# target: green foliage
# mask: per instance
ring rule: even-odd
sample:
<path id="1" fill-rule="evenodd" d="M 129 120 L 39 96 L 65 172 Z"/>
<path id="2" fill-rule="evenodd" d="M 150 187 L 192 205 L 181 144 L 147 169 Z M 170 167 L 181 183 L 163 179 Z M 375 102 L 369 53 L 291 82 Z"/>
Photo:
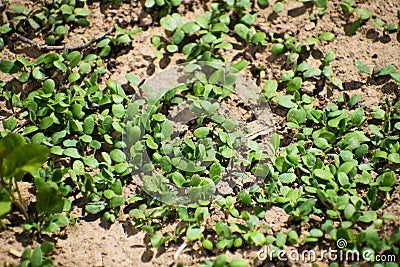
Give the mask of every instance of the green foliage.
<path id="1" fill-rule="evenodd" d="M 102 48 L 98 56 L 102 58 L 109 56 L 111 51 L 118 45 L 129 45 L 132 41 L 132 36 L 138 33 L 143 29 L 139 28 L 134 28 L 130 30 L 122 28 L 115 24 L 114 28 L 116 29 L 117 33 L 114 37 L 109 37 L 105 38 L 97 43 L 97 47 Z M 90 65 L 86 64 L 88 63 L 83 61 L 79 67 L 79 73 L 75 74 L 77 78 L 71 77 L 70 82 L 74 82 L 80 78 L 80 73 L 88 73 L 90 69 Z M 79 62 L 81 59 L 76 60 Z"/>
<path id="2" fill-rule="evenodd" d="M 42 245 L 35 247 L 32 251 L 32 248 L 26 248 L 23 253 L 21 258 L 22 261 L 20 265 L 21 266 L 43 267 L 49 266 L 53 266 L 53 262 L 51 258 L 46 258 L 45 256 L 49 254 L 53 251 L 54 247 L 54 244 L 50 242 L 45 242 L 41 244 Z"/>
<path id="3" fill-rule="evenodd" d="M 366 74 L 376 76 L 385 76 L 389 75 L 392 79 L 399 83 L 400 83 L 400 72 L 398 72 L 396 67 L 392 65 L 387 65 L 380 68 L 377 68 L 372 71 L 371 70 L 366 64 L 358 60 L 355 60 L 354 64 L 360 71 Z"/>
<path id="4" fill-rule="evenodd" d="M 257 32 L 255 28 L 252 25 L 249 29 L 245 24 L 236 24 L 234 28 L 235 33 L 242 39 L 246 41 L 255 45 L 257 45 L 256 44 L 267 45 L 267 42 L 265 41 L 266 35 L 264 32 Z"/>
<path id="5" fill-rule="evenodd" d="M 203 66 L 199 64 L 189 64 L 185 68 L 197 81 L 181 85 L 177 88 L 168 90 L 166 96 L 147 100 L 147 104 L 152 101 L 153 108 L 146 110 L 142 109 L 138 112 L 127 122 L 129 135 L 127 137 L 130 154 L 128 158 L 136 159 L 133 167 L 134 171 L 145 169 L 146 174 L 143 178 L 144 186 L 147 193 L 161 196 L 165 199 L 171 199 L 172 203 L 181 199 L 168 189 L 168 181 L 180 189 L 186 187 L 190 188 L 190 198 L 200 202 L 215 192 L 215 183 L 219 182 L 224 164 L 238 155 L 235 150 L 242 146 L 248 146 L 252 154 L 242 159 L 244 168 L 257 175 L 267 171 L 266 166 L 258 166 L 260 157 L 264 157 L 259 150 L 257 142 L 249 143 L 244 142 L 243 132 L 237 131 L 238 123 L 227 119 L 221 114 L 215 114 L 220 105 L 219 101 L 227 97 L 231 92 L 236 80 L 235 73 L 246 66 L 247 62 L 242 61 L 235 64 L 230 71 L 213 64 Z M 191 131 L 191 137 L 186 137 L 178 141 L 171 139 L 173 121 L 167 118 L 167 114 L 159 110 L 165 98 L 169 100 L 179 96 L 189 90 L 193 93 L 182 99 L 190 102 L 189 110 L 198 116 L 197 125 Z M 149 159 L 142 157 L 143 146 L 150 153 Z M 152 170 L 161 169 L 164 173 L 163 178 Z M 236 171 L 235 175 L 244 175 Z M 212 127 L 205 125 L 212 122 Z M 152 118 L 152 121 L 147 121 L 146 118 Z M 250 171 L 251 163 L 255 164 Z M 208 100 L 211 96 L 215 101 Z M 197 71 L 203 68 L 203 72 Z M 203 73 L 208 73 L 208 77 Z"/>
<path id="6" fill-rule="evenodd" d="M 3 218 L 10 210 L 10 203 L 11 201 L 19 207 L 28 220 L 28 215 L 19 191 L 18 181 L 19 183 L 26 172 L 31 172 L 41 167 L 46 160 L 49 154 L 49 149 L 44 146 L 35 144 L 26 144 L 24 138 L 17 134 L 11 133 L 0 139 L 0 183 L 2 187 L 1 208 L 2 206 L 1 215 Z M 15 190 L 18 194 L 18 197 L 15 196 Z"/>
<path id="7" fill-rule="evenodd" d="M 344 12 L 348 14 L 352 14 L 355 13 L 358 17 L 358 19 L 352 22 L 349 29 L 347 33 L 350 35 L 354 35 L 357 31 L 365 22 L 371 18 L 372 14 L 372 12 L 362 8 L 358 8 L 354 6 L 356 1 L 352 0 L 346 0 L 342 2 L 341 1 L 340 6 Z"/>
<path id="8" fill-rule="evenodd" d="M 26 219 L 22 226 L 27 231 L 56 233 L 75 220 L 69 213 L 73 204 L 68 198 L 78 193 L 84 198 L 84 212 L 99 215 L 104 221 L 115 222 L 120 214 L 128 211 L 133 225 L 149 233 L 152 246 L 156 248 L 184 242 L 197 243 L 217 257 L 212 261 L 207 259 L 202 266 L 249 266 L 249 262 L 242 259 L 229 259 L 223 251 L 271 245 L 277 252 L 289 245 L 301 246 L 322 241 L 333 242 L 343 237 L 352 249 L 377 253 L 399 253 L 400 230 L 394 229 L 392 236 L 384 236 L 386 225 L 392 225 L 394 216 L 381 214 L 381 210 L 399 189 L 400 143 L 400 102 L 386 99 L 377 107 L 365 107 L 361 96 L 341 93 L 336 101 L 328 97 L 333 89 L 345 89 L 337 75 L 336 52 L 320 48 L 328 42 L 335 41 L 336 33 L 316 31 L 315 35 L 302 41 L 286 33 L 265 33 L 258 27 L 252 1 L 211 1 L 208 11 L 188 20 L 177 13 L 181 0 L 146 0 L 143 7 L 156 12 L 165 34 L 153 35 L 150 40 L 159 59 L 170 57 L 174 53 L 183 54 L 188 62 L 186 73 L 195 80 L 170 89 L 164 96 L 131 101 L 130 86 L 142 90 L 141 80 L 127 73 L 128 86 L 106 79 L 110 60 L 120 48 L 130 48 L 141 29 L 115 25 L 115 34 L 105 36 L 93 49 L 43 53 L 36 59 L 18 57 L 13 60 L 0 60 L 0 71 L 13 76 L 23 85 L 34 84 L 38 86 L 22 95 L 7 82 L 0 82 L 0 94 L 7 105 L 20 110 L 3 121 L 0 143 L 0 219 L 5 219 L 15 206 L 20 209 Z M 236 73 L 249 68 L 264 87 L 260 101 L 269 101 L 282 117 L 281 126 L 289 132 L 290 140 L 282 132 L 271 135 L 267 145 L 273 156 L 266 155 L 258 140 L 245 142 L 236 122 L 225 115 L 215 114 L 223 100 L 229 99 L 236 84 Z M 0 27 L 0 52 L 12 33 L 25 34 L 33 29 L 43 31 L 48 45 L 55 45 L 75 27 L 88 26 L 89 9 L 74 1 L 52 1 L 32 9 L 12 3 L 6 7 L 11 20 Z M 214 206 L 206 197 L 215 194 L 216 184 L 222 179 L 229 160 L 236 157 L 241 146 L 247 150 L 245 157 L 238 163 L 241 171 L 233 174 L 237 180 L 266 175 L 265 181 L 216 198 Z M 257 66 L 239 57 L 229 69 L 218 68 L 214 62 L 227 62 L 223 52 L 244 44 L 255 47 L 244 51 L 256 54 L 270 45 L 266 54 L 283 62 L 280 74 L 268 71 L 269 64 Z M 307 221 L 312 227 L 304 234 L 297 228 L 267 236 L 263 220 L 271 206 L 281 207 L 288 215 L 291 226 Z M 199 116 L 183 138 L 173 139 L 175 129 L 167 111 L 183 102 L 190 102 L 190 111 Z M 45 257 L 53 250 L 54 244 L 44 242 L 40 247 L 26 249 L 22 257 L 22 266 L 51 266 L 51 260 Z M 356 6 L 352 0 L 339 3 L 344 13 L 352 14 L 348 34 L 353 34 L 372 17 L 372 13 Z M 400 82 L 400 74 L 393 64 L 373 68 L 356 59 L 353 65 L 372 79 L 384 77 Z M 28 212 L 17 185 L 23 180 L 31 183 L 35 190 L 34 212 Z M 128 198 L 123 187 L 131 181 L 132 172 L 144 172 L 143 188 L 150 196 L 139 189 Z M 327 11 L 329 1 L 301 0 L 314 5 L 310 18 L 315 21 Z M 168 186 L 188 191 L 197 202 L 186 207 Z M 375 24 L 387 34 L 397 31 L 398 24 L 374 18 Z M 215 226 L 208 225 L 208 217 L 217 212 L 235 220 L 217 222 Z M 317 85 L 328 89 L 326 99 L 315 101 Z M 273 1 L 272 8 L 277 16 L 285 9 L 285 1 Z M 165 234 L 163 224 L 172 220 L 179 220 L 177 228 Z M 196 61 L 208 61 L 208 71 L 201 72 Z M 255 4 L 264 9 L 270 2 L 258 0 Z M 154 196 L 168 203 L 184 205 L 178 207 L 158 202 Z M 151 176 L 153 169 L 161 170 L 162 175 Z M 318 50 L 328 51 L 316 57 Z M 142 156 L 145 150 L 149 156 L 147 160 Z M 27 123 L 20 126 L 21 118 Z"/>
<path id="9" fill-rule="evenodd" d="M 166 16 L 166 15 L 171 13 L 172 9 L 177 7 L 181 4 L 182 0 L 146 0 L 144 5 L 145 5 L 146 8 L 153 8 L 158 7 L 159 9 L 159 16 L 162 17 Z"/>
<path id="10" fill-rule="evenodd" d="M 75 1 L 64 2 L 62 1 L 55 1 L 46 3 L 37 7 L 39 9 L 31 9 L 25 5 L 15 4 L 11 4 L 7 7 L 8 11 L 14 15 L 11 21 L 11 25 L 13 29 L 19 32 L 24 33 L 28 31 L 27 26 L 36 31 L 47 25 L 51 26 L 51 29 L 45 43 L 49 45 L 55 45 L 55 35 L 63 35 L 68 34 L 69 26 L 63 26 L 68 23 L 85 27 L 89 26 L 89 22 L 86 18 L 90 13 L 89 9 L 79 7 Z"/>
<path id="11" fill-rule="evenodd" d="M 181 52 L 188 57 L 188 61 L 195 59 L 202 61 L 214 60 L 213 55 L 220 49 L 233 49 L 232 44 L 224 41 L 229 31 L 230 18 L 226 15 L 220 15 L 217 8 L 211 13 L 207 13 L 206 16 L 202 15 L 196 16 L 195 20 L 184 23 L 180 15 L 176 13 L 161 18 L 160 23 L 166 31 L 172 33 L 171 39 L 166 42 L 162 42 L 160 36 L 152 36 L 151 42 L 157 50 L 156 55 L 158 58 L 162 58 L 170 53 Z M 190 36 L 196 36 L 196 42 L 187 42 L 186 40 L 190 39 Z"/>
<path id="12" fill-rule="evenodd" d="M 397 31 L 399 27 L 398 24 L 394 23 L 391 23 L 389 24 L 385 21 L 381 19 L 377 18 L 376 18 L 373 20 L 376 25 L 382 28 L 384 32 L 393 32 Z"/>
<path id="13" fill-rule="evenodd" d="M 298 0 L 305 3 L 310 2 L 317 7 L 318 11 L 318 15 L 321 16 L 325 14 L 327 10 L 328 6 L 328 0 Z M 310 19 L 315 16 L 315 14 L 311 14 L 313 15 L 310 15 Z"/>

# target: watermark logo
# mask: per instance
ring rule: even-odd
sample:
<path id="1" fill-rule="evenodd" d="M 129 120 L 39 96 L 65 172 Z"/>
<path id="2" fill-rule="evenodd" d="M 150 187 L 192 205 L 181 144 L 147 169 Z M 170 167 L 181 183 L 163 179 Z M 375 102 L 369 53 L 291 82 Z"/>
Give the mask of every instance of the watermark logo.
<path id="1" fill-rule="evenodd" d="M 374 251 L 370 249 L 366 249 L 362 251 L 346 249 L 347 245 L 348 245 L 346 240 L 342 238 L 337 240 L 335 248 L 328 247 L 327 249 L 311 250 L 284 250 L 276 247 L 266 246 L 259 250 L 257 255 L 259 260 L 264 261 L 272 261 L 277 260 L 283 262 L 303 262 L 308 263 L 325 261 L 330 262 L 340 261 L 341 262 L 358 262 L 362 261 L 371 262 L 396 262 L 397 258 L 394 254 L 386 255 L 388 254 L 376 255 Z"/>
<path id="2" fill-rule="evenodd" d="M 136 181 L 146 192 L 160 201 L 173 205 L 186 206 L 210 200 L 217 195 L 224 195 L 232 193 L 235 187 L 243 188 L 262 183 L 269 171 L 272 154 L 268 146 L 270 137 L 275 131 L 273 117 L 267 101 L 262 97 L 262 90 L 245 75 L 228 65 L 212 62 L 197 62 L 173 66 L 154 76 L 141 85 L 128 108 L 125 119 L 126 131 L 122 138 L 126 145 L 125 152 L 133 170 L 132 174 Z"/>
<path id="3" fill-rule="evenodd" d="M 346 247 L 347 247 L 347 241 L 345 239 L 341 238 L 337 240 L 336 244 L 337 248 L 342 249 Z"/>

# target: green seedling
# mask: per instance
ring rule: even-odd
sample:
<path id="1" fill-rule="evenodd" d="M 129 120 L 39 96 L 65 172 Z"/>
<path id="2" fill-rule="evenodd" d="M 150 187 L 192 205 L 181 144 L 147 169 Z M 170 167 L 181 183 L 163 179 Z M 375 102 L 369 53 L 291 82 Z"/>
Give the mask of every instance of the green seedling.
<path id="1" fill-rule="evenodd" d="M 289 51 L 293 53 L 299 53 L 305 51 L 305 46 L 300 44 L 296 46 L 297 40 L 296 38 L 291 36 L 287 34 L 285 34 L 283 39 L 281 38 L 276 38 L 274 37 L 274 33 L 270 32 L 269 35 L 272 43 L 274 43 L 271 48 L 271 52 L 274 54 L 280 54 L 284 52 Z"/>
<path id="2" fill-rule="evenodd" d="M 42 164 L 46 161 L 49 154 L 49 149 L 41 145 L 31 144 L 26 144 L 24 138 L 19 135 L 11 133 L 0 139 L 0 179 L 2 196 L 1 215 L 3 218 L 11 209 L 11 203 L 16 205 L 24 215 L 25 219 L 29 219 L 29 217 L 19 188 L 19 184 L 26 172 L 29 172 L 41 167 Z M 38 204 L 42 204 L 40 200 Z"/>
<path id="3" fill-rule="evenodd" d="M 169 14 L 171 13 L 172 9 L 177 7 L 181 4 L 182 0 L 146 0 L 145 4 L 144 4 L 146 8 L 152 8 L 156 7 L 160 8 L 159 15 L 160 17 L 164 17 Z"/>
<path id="4" fill-rule="evenodd" d="M 234 199 L 230 196 L 229 196 L 225 198 L 222 197 L 217 199 L 216 201 L 218 205 L 222 208 L 226 208 L 231 215 L 236 218 L 240 215 L 238 210 L 235 207 L 235 203 Z"/>
<path id="5" fill-rule="evenodd" d="M 269 4 L 269 0 L 258 0 L 257 2 L 260 7 L 263 8 L 267 7 Z"/>
<path id="6" fill-rule="evenodd" d="M 235 1 L 229 0 L 222 0 L 225 5 L 224 7 L 227 9 L 234 9 L 236 13 L 241 14 L 242 11 L 250 7 L 251 5 L 251 1 L 249 0 L 239 0 Z"/>
<path id="7" fill-rule="evenodd" d="M 314 5 L 318 8 L 318 15 L 322 16 L 323 15 L 326 13 L 328 6 L 328 0 L 299 0 L 300 2 L 307 3 L 311 2 Z M 310 15 L 310 19 L 313 20 L 314 20 L 315 15 Z"/>
<path id="8" fill-rule="evenodd" d="M 70 215 L 65 215 L 75 203 L 68 200 L 77 194 L 83 197 L 84 213 L 96 214 L 105 221 L 116 222 L 119 215 L 129 209 L 132 225 L 148 232 L 153 247 L 158 248 L 190 242 L 201 245 L 211 256 L 201 266 L 249 266 L 249 262 L 218 253 L 228 248 L 234 254 L 239 249 L 268 245 L 277 252 L 272 255 L 276 260 L 286 245 L 300 246 L 320 244 L 322 238 L 333 245 L 341 237 L 348 242 L 347 248 L 379 254 L 398 254 L 400 235 L 394 215 L 382 214 L 383 208 L 393 201 L 399 189 L 400 140 L 400 103 L 387 99 L 378 107 L 366 107 L 362 97 L 343 93 L 336 99 L 318 99 L 306 94 L 305 85 L 316 83 L 320 86 L 343 88 L 342 82 L 336 78 L 331 64 L 337 55 L 329 51 L 318 60 L 308 60 L 309 54 L 335 38 L 331 32 L 318 33 L 303 44 L 298 42 L 297 36 L 270 34 L 271 52 L 284 61 L 279 72 L 269 72 L 269 61 L 260 67 L 259 81 L 264 84 L 261 100 L 269 100 L 278 111 L 280 131 L 272 135 L 268 144 L 274 156 L 266 155 L 256 139 L 242 142 L 244 136 L 237 130 L 238 122 L 225 115 L 215 114 L 221 101 L 228 101 L 235 86 L 235 73 L 245 68 L 254 70 L 252 63 L 238 59 L 231 69 L 213 69 L 209 72 L 197 72 L 198 64 L 189 64 L 188 75 L 196 81 L 169 89 L 162 98 L 150 96 L 145 99 L 131 100 L 132 88 L 140 94 L 146 95 L 139 78 L 126 74 L 127 84 L 122 85 L 106 78 L 113 68 L 112 58 L 119 47 L 129 48 L 138 29 L 115 27 L 116 32 L 97 42 L 97 47 L 73 51 L 44 52 L 36 58 L 17 57 L 11 60 L 0 60 L 0 69 L 7 79 L 0 83 L 0 95 L 14 114 L 3 119 L 0 143 L 1 167 L 0 218 L 7 218 L 14 207 L 20 210 L 26 220 L 21 226 L 28 231 L 56 233 L 75 219 Z M 188 61 L 202 60 L 211 61 L 226 61 L 224 50 L 233 48 L 235 42 L 261 46 L 266 44 L 266 34 L 256 31 L 257 7 L 267 7 L 269 1 L 227 0 L 209 2 L 209 10 L 186 22 L 176 11 L 181 1 L 148 1 L 143 6 L 157 13 L 166 35 L 154 35 L 151 40 L 158 58 L 169 56 L 173 53 L 183 53 Z M 3 2 L 8 23 L 0 26 L 0 50 L 9 45 L 11 34 L 18 33 L 26 37 L 31 28 L 40 30 L 48 45 L 59 44 L 73 27 L 88 25 L 91 3 L 57 1 L 29 8 Z M 246 157 L 237 161 L 238 171 L 235 179 L 245 179 L 260 175 L 266 178 L 263 182 L 253 184 L 216 199 L 217 207 L 202 196 L 214 195 L 215 184 L 221 180 L 231 158 L 235 158 L 239 143 L 246 147 Z M 184 137 L 174 136 L 174 127 L 168 112 L 185 101 L 190 103 L 190 111 L 200 116 L 192 121 Z M 16 140 L 23 140 L 24 154 L 30 146 L 49 149 L 40 161 L 23 164 L 24 155 L 18 155 L 18 160 L 10 160 L 19 146 L 9 153 L 5 152 L 13 135 Z M 39 247 L 23 252 L 22 266 L 50 266 L 52 261 L 47 258 L 54 245 L 44 243 Z M 265 234 L 265 219 L 272 208 L 279 208 L 288 215 L 287 224 L 294 228 L 272 235 Z M 166 202 L 177 199 L 170 187 L 186 190 L 198 201 L 189 207 L 163 204 L 145 193 L 154 192 Z M 354 14 L 353 33 L 371 17 L 371 13 L 354 5 L 354 1 L 348 0 L 340 4 L 345 13 Z M 359 61 L 355 61 L 356 67 L 372 78 L 389 76 L 399 82 L 398 70 L 391 65 L 373 69 Z M 161 176 L 143 176 L 144 191 L 139 188 L 128 196 L 124 186 L 132 181 L 132 172 L 151 173 L 156 168 Z M 18 193 L 18 184 L 21 180 L 32 185 L 35 200 L 29 207 L 29 214 Z M 327 11 L 328 1 L 315 1 L 313 9 L 310 20 Z M 394 23 L 374 19 L 385 33 L 396 31 Z M 273 1 L 274 17 L 284 9 L 284 1 Z M 218 210 L 222 212 L 215 226 L 206 219 Z M 307 234 L 299 236 L 303 221 L 310 225 Z M 165 224 L 178 226 L 165 234 Z M 43 165 L 50 149 L 52 160 Z M 16 174 L 8 173 L 15 168 L 19 170 Z M 148 155 L 148 161 L 142 156 L 145 151 Z M 385 231 L 389 225 L 394 232 Z M 234 217 L 229 223 L 223 219 Z M 130 138 L 121 138 L 126 132 Z M 7 222 L 1 227 L 11 227 Z M 14 51 L 8 47 L 2 51 Z M 39 152 L 30 158 L 39 157 Z"/>
<path id="9" fill-rule="evenodd" d="M 26 220 L 34 220 L 39 222 L 28 222 L 23 225 L 25 230 L 34 230 L 50 232 L 58 231 L 59 227 L 64 227 L 68 224 L 68 220 L 65 216 L 60 214 L 64 209 L 65 200 L 55 183 L 51 182 L 46 182 L 39 177 L 35 178 L 35 185 L 37 190 L 36 199 L 36 205 L 37 215 L 31 214 L 29 215 L 24 204 L 24 200 L 19 188 L 19 183 L 26 172 L 32 172 L 39 168 L 47 158 L 49 154 L 49 149 L 41 145 L 33 144 L 26 144 L 24 139 L 20 136 L 16 134 L 9 134 L 1 140 L 2 156 L 1 160 L 2 166 L 1 172 L 2 198 L 2 205 L 1 216 L 4 217 L 10 210 L 10 204 L 12 203 L 16 205 L 24 215 Z"/>
<path id="10" fill-rule="evenodd" d="M 32 248 L 26 248 L 22 254 L 21 259 L 22 257 L 22 261 L 20 265 L 21 266 L 44 267 L 46 267 L 53 266 L 53 262 L 51 258 L 46 258 L 45 256 L 51 253 L 54 249 L 54 244 L 50 242 L 44 242 L 39 246 L 35 247 L 32 251 Z"/>
<path id="11" fill-rule="evenodd" d="M 341 1 L 340 6 L 342 9 L 344 11 L 351 14 L 352 13 L 354 12 L 354 7 L 355 1 L 353 0 L 346 0 L 342 2 Z"/>
<path id="12" fill-rule="evenodd" d="M 273 11 L 276 13 L 278 13 L 282 12 L 285 6 L 285 1 L 276 1 L 273 6 Z"/>
<path id="13" fill-rule="evenodd" d="M 4 39 L 3 39 L 6 35 L 8 33 L 11 31 L 12 31 L 11 25 L 8 23 L 6 24 L 4 24 L 0 26 L 0 53 L 3 50 L 5 46 Z"/>
<path id="14" fill-rule="evenodd" d="M 357 68 L 362 72 L 369 75 L 374 76 L 385 76 L 389 75 L 395 81 L 400 83 L 400 72 L 397 72 L 397 68 L 393 65 L 387 65 L 380 68 L 375 68 L 372 70 L 366 64 L 361 61 L 355 59 L 354 63 Z"/>
<path id="15" fill-rule="evenodd" d="M 52 25 L 52 33 L 47 37 L 46 42 L 49 45 L 54 45 L 57 39 L 57 36 L 68 34 L 68 27 L 59 24 L 74 23 L 84 27 L 89 26 L 89 21 L 85 18 L 90 14 L 90 10 L 80 7 L 76 7 L 74 1 L 68 3 L 64 3 L 60 1 L 58 1 L 51 3 L 46 3 L 37 10 L 32 10 L 23 5 L 15 4 L 9 5 L 8 9 L 15 14 L 11 21 L 15 30 L 24 34 L 27 30 L 26 27 L 28 26 L 35 30 L 39 30 L 46 25 Z"/>
<path id="16" fill-rule="evenodd" d="M 152 36 L 152 44 L 157 48 L 157 57 L 161 58 L 164 57 L 163 49 L 169 53 L 173 53 L 179 51 L 188 56 L 188 61 L 196 58 L 202 61 L 210 60 L 212 55 L 219 49 L 232 49 L 232 44 L 224 41 L 229 30 L 228 26 L 230 22 L 229 16 L 223 15 L 219 16 L 215 13 L 208 12 L 206 16 L 202 15 L 197 15 L 195 21 L 193 21 L 183 24 L 181 16 L 176 13 L 165 17 L 160 20 L 161 25 L 163 26 L 165 30 L 172 33 L 172 40 L 164 44 L 163 44 L 158 36 Z M 196 42 L 184 43 L 183 40 L 189 35 L 194 35 L 198 35 Z"/>
<path id="17" fill-rule="evenodd" d="M 398 28 L 398 24 L 394 23 L 391 23 L 389 24 L 385 21 L 381 19 L 377 18 L 376 18 L 373 20 L 375 24 L 381 28 L 382 28 L 383 32 L 384 35 L 388 35 L 386 34 L 397 31 L 399 27 Z"/>
<path id="18" fill-rule="evenodd" d="M 253 26 L 250 27 L 250 28 L 243 24 L 236 24 L 234 28 L 235 33 L 242 39 L 249 43 L 255 44 L 267 45 L 267 42 L 265 41 L 266 35 L 264 32 L 257 32 Z"/>
<path id="19" fill-rule="evenodd" d="M 294 92 L 294 100 L 295 98 L 297 102 L 300 98 L 300 94 L 299 91 L 302 87 L 303 79 L 323 79 L 328 78 L 331 84 L 332 84 L 340 89 L 343 89 L 342 81 L 336 77 L 333 76 L 333 71 L 329 64 L 335 59 L 336 55 L 334 52 L 328 52 L 321 61 L 322 65 L 318 68 L 312 67 L 309 63 L 305 62 L 298 64 L 298 60 L 300 51 L 304 49 L 304 45 L 299 45 L 296 47 L 292 45 L 292 49 L 296 49 L 288 55 L 288 61 L 292 64 L 292 69 L 283 72 L 281 79 L 283 82 L 287 82 L 287 92 Z M 269 100 L 276 90 L 276 84 L 268 82 L 268 87 L 265 88 L 267 94 L 265 95 Z M 286 95 L 284 96 L 278 97 L 286 100 L 293 97 Z M 291 108 L 296 106 L 292 105 L 294 104 L 287 103 Z M 271 49 L 275 49 L 274 45 Z M 302 77 L 298 77 L 299 73 Z M 278 43 L 278 45 L 282 43 Z"/>
<path id="20" fill-rule="evenodd" d="M 100 57 L 107 57 L 110 53 L 113 47 L 118 46 L 116 45 L 121 44 L 123 45 L 128 44 L 132 42 L 132 36 L 138 33 L 143 29 L 139 28 L 135 28 L 131 30 L 127 30 L 123 29 L 117 25 L 114 25 L 115 29 L 117 30 L 117 34 L 113 37 L 109 37 L 105 38 L 97 43 L 97 47 L 101 48 L 101 50 L 99 54 Z"/>
<path id="21" fill-rule="evenodd" d="M 342 9 L 345 13 L 350 14 L 356 13 L 357 14 L 359 18 L 351 24 L 350 28 L 348 33 L 353 36 L 361 26 L 367 21 L 371 18 L 372 14 L 373 13 L 365 9 L 361 8 L 354 7 L 354 0 L 347 0 L 345 1 L 340 3 L 340 5 Z"/>
<path id="22" fill-rule="evenodd" d="M 333 33 L 329 32 L 324 32 L 320 34 L 319 33 L 317 37 L 310 37 L 306 39 L 306 43 L 309 45 L 313 45 L 316 44 L 321 41 L 333 41 L 335 37 Z"/>

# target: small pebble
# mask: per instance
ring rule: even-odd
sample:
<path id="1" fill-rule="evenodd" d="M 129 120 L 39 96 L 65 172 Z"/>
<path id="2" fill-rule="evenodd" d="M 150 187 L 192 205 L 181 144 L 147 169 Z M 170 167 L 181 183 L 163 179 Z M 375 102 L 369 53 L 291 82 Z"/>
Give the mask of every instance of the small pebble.
<path id="1" fill-rule="evenodd" d="M 22 254 L 22 253 L 14 249 L 10 249 L 9 252 L 10 254 L 18 258 L 21 258 Z"/>
<path id="2" fill-rule="evenodd" d="M 305 27 L 306 32 L 307 31 L 311 31 L 315 29 L 315 24 L 313 23 L 309 23 L 311 24 L 307 24 Z"/>

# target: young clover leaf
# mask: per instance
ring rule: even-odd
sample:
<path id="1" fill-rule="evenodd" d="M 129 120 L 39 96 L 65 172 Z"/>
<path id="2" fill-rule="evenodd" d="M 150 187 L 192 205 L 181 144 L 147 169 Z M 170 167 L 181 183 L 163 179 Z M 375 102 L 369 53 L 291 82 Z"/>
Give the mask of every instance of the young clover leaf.
<path id="1" fill-rule="evenodd" d="M 163 28 L 169 31 L 173 32 L 178 26 L 182 25 L 182 19 L 180 15 L 176 13 L 173 14 L 162 18 L 161 17 L 160 23 Z"/>
<path id="2" fill-rule="evenodd" d="M 362 62 L 358 60 L 354 60 L 356 61 L 354 63 L 357 68 L 361 71 L 367 74 L 371 75 L 372 73 L 370 69 L 367 65 Z"/>

